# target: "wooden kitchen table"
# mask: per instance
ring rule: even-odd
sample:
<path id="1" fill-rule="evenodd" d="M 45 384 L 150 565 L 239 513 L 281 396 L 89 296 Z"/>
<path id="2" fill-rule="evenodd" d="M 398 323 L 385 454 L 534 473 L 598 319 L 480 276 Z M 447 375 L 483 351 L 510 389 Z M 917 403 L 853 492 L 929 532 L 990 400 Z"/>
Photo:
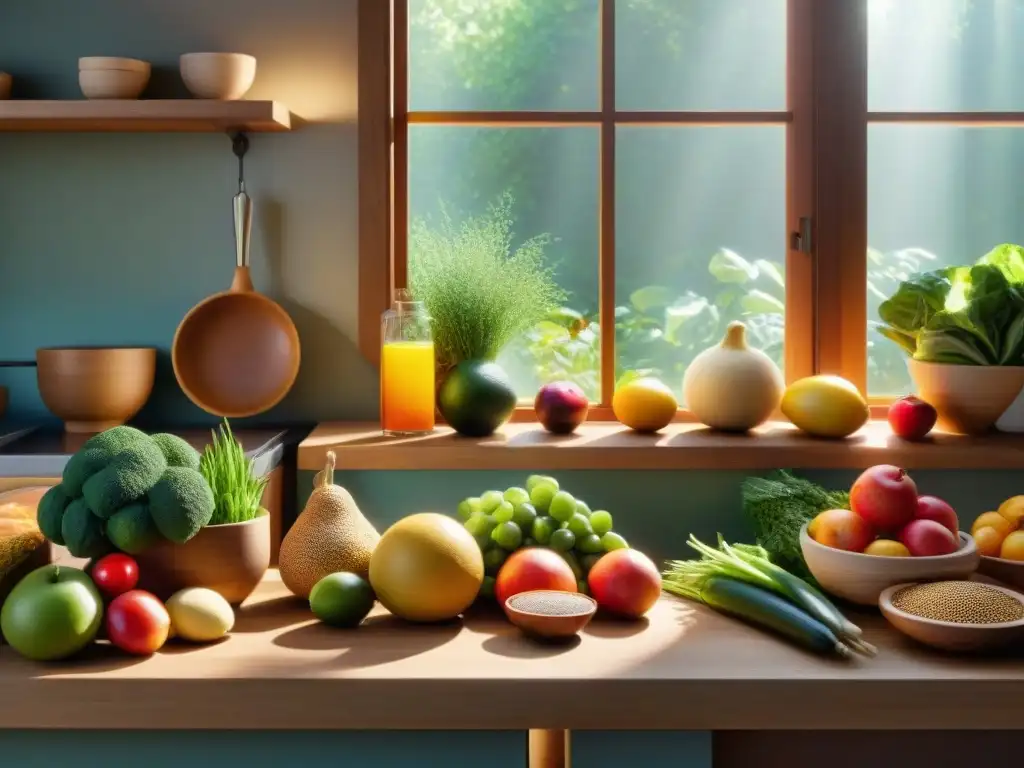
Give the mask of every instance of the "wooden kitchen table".
<path id="1" fill-rule="evenodd" d="M 407 624 L 378 609 L 356 630 L 333 630 L 313 620 L 306 606 L 287 595 L 275 570 L 269 573 L 255 596 L 239 611 L 235 632 L 221 643 L 199 647 L 172 643 L 150 659 L 130 658 L 101 643 L 79 659 L 44 665 L 22 660 L 7 646 L 0 647 L 0 727 L 18 729 L 517 729 L 533 729 L 532 765 L 563 765 L 563 731 L 574 729 L 672 729 L 714 731 L 924 729 L 1019 729 L 1024 691 L 1024 654 L 993 659 L 960 659 L 932 653 L 899 637 L 876 615 L 856 616 L 868 639 L 879 647 L 879 657 L 846 662 L 822 659 L 696 605 L 665 597 L 641 623 L 596 620 L 570 645 L 542 645 L 526 639 L 497 613 L 474 613 L 460 621 L 430 627 Z"/>

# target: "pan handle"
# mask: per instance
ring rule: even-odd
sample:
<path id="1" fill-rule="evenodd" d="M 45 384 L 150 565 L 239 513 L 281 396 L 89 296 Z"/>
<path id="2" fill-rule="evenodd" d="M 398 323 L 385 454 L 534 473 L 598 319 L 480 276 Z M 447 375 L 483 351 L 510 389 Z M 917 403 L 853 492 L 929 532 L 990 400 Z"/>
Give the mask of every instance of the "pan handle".
<path id="1" fill-rule="evenodd" d="M 248 268 L 250 264 L 250 242 L 253 212 L 253 207 L 251 199 L 244 191 L 240 191 L 233 197 L 234 220 L 236 255 L 236 266 Z"/>

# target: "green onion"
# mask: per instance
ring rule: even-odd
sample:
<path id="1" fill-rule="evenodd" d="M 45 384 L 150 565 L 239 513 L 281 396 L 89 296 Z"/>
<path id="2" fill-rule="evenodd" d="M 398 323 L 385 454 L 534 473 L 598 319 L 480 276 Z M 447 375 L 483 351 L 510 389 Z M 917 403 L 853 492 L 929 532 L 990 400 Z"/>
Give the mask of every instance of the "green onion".
<path id="1" fill-rule="evenodd" d="M 680 561 L 669 561 L 663 576 L 663 588 L 671 593 L 702 602 L 707 602 L 705 591 L 710 580 L 724 578 L 745 583 L 781 597 L 819 623 L 852 649 L 867 655 L 874 655 L 876 651 L 873 646 L 863 640 L 861 629 L 846 619 L 838 609 L 821 593 L 810 585 L 770 561 L 764 548 L 752 545 L 730 545 L 720 535 L 718 548 L 711 547 L 691 535 L 688 545 L 702 556 L 700 560 Z"/>

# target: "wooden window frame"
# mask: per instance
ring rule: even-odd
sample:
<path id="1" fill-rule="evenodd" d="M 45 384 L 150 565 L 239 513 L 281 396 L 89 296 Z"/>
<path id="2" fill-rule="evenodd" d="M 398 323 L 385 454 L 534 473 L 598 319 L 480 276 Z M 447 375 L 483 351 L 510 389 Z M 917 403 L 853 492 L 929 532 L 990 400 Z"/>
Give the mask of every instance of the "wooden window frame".
<path id="1" fill-rule="evenodd" d="M 867 392 L 867 219 L 868 125 L 872 123 L 1024 127 L 1024 112 L 868 112 L 867 0 L 788 0 L 787 103 L 785 111 L 724 111 L 628 112 L 615 110 L 614 0 L 601 0 L 601 107 L 593 112 L 407 112 L 407 54 L 408 0 L 359 0 L 359 337 L 361 350 L 370 361 L 380 362 L 379 317 L 389 304 L 394 287 L 404 285 L 407 250 L 407 136 L 410 123 L 502 127 L 592 125 L 601 130 L 599 210 L 599 316 L 603 328 L 613 328 L 615 260 L 615 127 L 619 124 L 661 126 L 785 125 L 786 131 L 786 216 L 788 237 L 786 261 L 785 370 L 788 382 L 815 373 L 836 373 Z M 615 333 L 601 334 L 601 402 L 592 407 L 590 419 L 612 419 L 610 404 L 615 378 Z M 811 247 L 798 239 L 803 218 L 811 221 Z M 880 415 L 893 398 L 871 397 L 874 415 Z M 532 420 L 532 408 L 522 407 L 517 419 Z M 676 420 L 692 420 L 683 409 Z"/>

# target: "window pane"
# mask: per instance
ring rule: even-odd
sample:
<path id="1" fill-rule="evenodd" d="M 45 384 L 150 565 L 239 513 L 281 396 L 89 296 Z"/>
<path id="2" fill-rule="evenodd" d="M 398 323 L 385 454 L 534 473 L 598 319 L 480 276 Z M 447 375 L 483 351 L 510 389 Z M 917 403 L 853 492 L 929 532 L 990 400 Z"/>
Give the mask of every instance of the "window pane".
<path id="1" fill-rule="evenodd" d="M 616 107 L 621 110 L 780 110 L 785 108 L 786 32 L 786 0 L 616 0 Z"/>
<path id="2" fill-rule="evenodd" d="M 1024 31 L 1024 4 L 1015 0 L 868 0 L 869 70 L 869 108 L 878 111 L 929 111 L 1024 110 L 1024 81 L 1019 75 L 1024 65 L 1024 50 L 1019 43 Z"/>
<path id="3" fill-rule="evenodd" d="M 785 129 L 773 127 L 673 128 L 621 127 L 617 135 L 616 328 L 617 374 L 652 368 L 679 396 L 685 367 L 700 351 L 720 341 L 729 322 L 740 319 L 748 325 L 748 343 L 765 351 L 782 366 L 785 256 Z"/>
<path id="4" fill-rule="evenodd" d="M 419 220 L 436 232 L 444 206 L 457 225 L 468 218 L 484 215 L 506 192 L 512 197 L 513 249 L 536 236 L 550 235 L 550 241 L 544 249 L 548 265 L 554 268 L 560 287 L 567 293 L 564 309 L 506 348 L 498 360 L 510 374 L 520 396 L 532 398 L 541 383 L 559 379 L 575 380 L 594 401 L 600 396 L 600 360 L 597 323 L 598 295 L 598 208 L 599 130 L 593 127 L 508 129 L 414 125 L 409 128 L 409 202 L 411 227 Z M 593 326 L 582 330 L 574 312 L 595 322 Z M 416 238 L 410 237 L 409 264 L 416 260 Z"/>
<path id="5" fill-rule="evenodd" d="M 599 58 L 599 0 L 409 0 L 409 110 L 593 110 L 598 108 Z"/>
<path id="6" fill-rule="evenodd" d="M 1007 242 L 1024 244 L 1024 190 L 1019 182 L 1017 157 L 1024 161 L 1024 132 L 1012 129 L 968 128 L 941 126 L 873 125 L 869 130 L 869 185 L 868 390 L 871 395 L 900 395 L 913 391 L 903 351 L 893 342 L 877 334 L 878 307 L 909 274 L 950 266 L 972 264 L 996 245 Z"/>

